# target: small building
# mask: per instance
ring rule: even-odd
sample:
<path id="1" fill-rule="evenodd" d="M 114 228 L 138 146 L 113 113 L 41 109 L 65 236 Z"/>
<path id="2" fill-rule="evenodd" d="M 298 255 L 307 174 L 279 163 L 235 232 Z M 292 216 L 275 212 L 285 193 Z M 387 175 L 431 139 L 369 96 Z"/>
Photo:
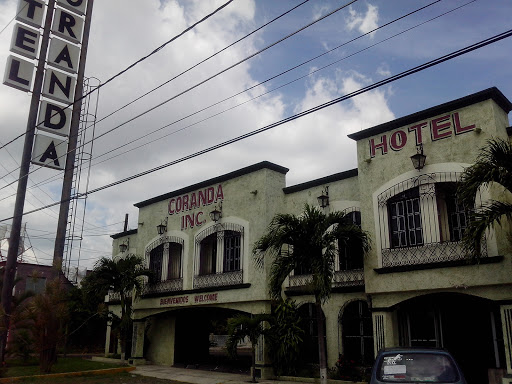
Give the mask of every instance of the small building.
<path id="1" fill-rule="evenodd" d="M 132 357 L 167 365 L 190 363 L 207 355 L 212 321 L 242 312 L 251 314 L 270 312 L 271 306 L 268 293 L 269 265 L 259 269 L 252 260 L 252 246 L 265 232 L 276 213 L 301 214 L 305 204 L 316 205 L 318 196 L 328 197 L 328 203 L 319 210 L 345 212 L 371 236 L 372 250 L 365 256 L 355 249 L 340 249 L 336 262 L 332 296 L 322 308 L 325 316 L 328 366 L 333 367 L 340 354 L 361 362 L 370 362 L 380 348 L 396 346 L 427 346 L 447 348 L 454 354 L 473 383 L 512 383 L 512 260 L 508 224 L 495 227 L 486 234 L 479 259 L 475 261 L 461 246 L 461 238 L 467 222 L 467 211 L 456 201 L 456 184 L 465 168 L 474 162 L 480 148 L 491 138 L 509 139 L 508 113 L 512 108 L 511 102 L 495 87 L 349 135 L 357 144 L 358 168 L 292 186 L 286 186 L 287 168 L 268 162 L 263 162 L 137 203 L 139 213 L 137 229 L 113 235 L 113 258 L 129 253 L 143 256 L 147 264 L 159 277 L 155 284 L 146 286 L 142 296 L 134 302 Z M 303 290 L 311 276 L 296 270 L 285 282 L 284 294 L 297 300 L 303 318 L 314 324 L 313 297 Z M 306 332 L 304 358 L 313 364 L 316 358 L 315 329 L 312 325 Z M 478 204 L 493 198 L 511 199 L 500 187 L 479 195 Z M 257 367 L 262 376 L 271 375 L 262 346 L 257 355 Z M 415 170 L 410 159 L 418 150 L 427 156 L 425 165 Z M 115 311 L 118 305 L 113 297 L 108 306 Z M 212 220 L 210 213 L 222 214 L 219 220 Z M 110 332 L 108 328 L 106 350 L 110 350 Z M 121 254 L 119 245 L 128 249 Z"/>

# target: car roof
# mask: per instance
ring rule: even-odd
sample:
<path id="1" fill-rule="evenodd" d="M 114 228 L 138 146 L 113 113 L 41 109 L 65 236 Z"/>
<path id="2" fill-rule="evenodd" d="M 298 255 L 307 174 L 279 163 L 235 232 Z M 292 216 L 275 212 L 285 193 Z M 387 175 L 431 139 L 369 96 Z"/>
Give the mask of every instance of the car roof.
<path id="1" fill-rule="evenodd" d="M 441 348 L 419 347 L 394 347 L 392 348 L 385 348 L 380 350 L 379 353 L 433 353 L 431 352 L 449 354 L 449 352 L 445 349 Z"/>

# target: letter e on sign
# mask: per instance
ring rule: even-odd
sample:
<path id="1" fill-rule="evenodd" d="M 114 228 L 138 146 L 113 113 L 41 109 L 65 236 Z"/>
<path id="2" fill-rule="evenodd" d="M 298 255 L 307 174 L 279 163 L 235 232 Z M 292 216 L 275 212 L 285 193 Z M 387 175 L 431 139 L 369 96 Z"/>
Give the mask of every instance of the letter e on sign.
<path id="1" fill-rule="evenodd" d="M 66 108 L 46 101 L 42 101 L 39 108 L 38 123 L 37 128 L 44 131 L 63 136 L 68 136 L 70 131 L 71 119 L 71 107 Z"/>
<path id="2" fill-rule="evenodd" d="M 7 64 L 5 70 L 3 83 L 14 88 L 24 91 L 30 92 L 32 85 L 34 71 L 35 65 L 31 62 L 21 59 L 12 55 L 7 58 Z"/>
<path id="3" fill-rule="evenodd" d="M 61 140 L 40 134 L 35 136 L 31 163 L 54 169 L 63 170 L 65 166 L 67 147 L 67 143 L 65 140 Z"/>
<path id="4" fill-rule="evenodd" d="M 22 55 L 30 59 L 36 59 L 38 52 L 40 35 L 38 30 L 33 30 L 35 29 L 25 27 L 20 24 L 16 24 L 14 28 L 12 37 L 10 50 L 15 53 Z"/>

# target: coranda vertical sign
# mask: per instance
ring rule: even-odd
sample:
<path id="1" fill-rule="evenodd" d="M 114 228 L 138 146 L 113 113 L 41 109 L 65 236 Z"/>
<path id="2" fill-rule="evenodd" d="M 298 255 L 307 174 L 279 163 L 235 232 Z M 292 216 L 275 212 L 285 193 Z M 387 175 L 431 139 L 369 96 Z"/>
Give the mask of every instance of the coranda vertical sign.
<path id="1" fill-rule="evenodd" d="M 67 150 L 67 140 L 69 136 L 71 121 L 71 107 L 66 107 L 74 102 L 76 82 L 85 20 L 84 16 L 87 5 L 87 0 L 57 0 L 51 28 L 51 39 L 48 52 L 39 52 L 40 32 L 47 6 L 43 0 L 19 0 L 16 19 L 18 23 L 14 27 L 10 50 L 14 55 L 8 56 L 6 69 L 4 75 L 4 84 L 20 90 L 28 92 L 32 91 L 35 63 L 36 59 L 43 60 L 47 57 L 42 93 L 43 98 L 39 105 L 37 130 L 34 142 L 31 162 L 42 166 L 64 170 Z"/>

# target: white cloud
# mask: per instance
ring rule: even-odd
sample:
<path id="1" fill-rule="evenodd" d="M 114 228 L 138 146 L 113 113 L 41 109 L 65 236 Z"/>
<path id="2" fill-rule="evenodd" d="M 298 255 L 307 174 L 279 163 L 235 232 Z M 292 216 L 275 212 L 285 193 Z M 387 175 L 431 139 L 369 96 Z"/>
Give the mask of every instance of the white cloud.
<path id="1" fill-rule="evenodd" d="M 378 13 L 378 7 L 368 3 L 367 13 L 363 14 L 358 12 L 351 7 L 349 11 L 349 16 L 347 19 L 347 27 L 349 31 L 356 29 L 363 34 L 368 32 L 378 27 L 379 14 Z M 373 33 L 369 36 L 373 37 L 375 35 Z"/>

